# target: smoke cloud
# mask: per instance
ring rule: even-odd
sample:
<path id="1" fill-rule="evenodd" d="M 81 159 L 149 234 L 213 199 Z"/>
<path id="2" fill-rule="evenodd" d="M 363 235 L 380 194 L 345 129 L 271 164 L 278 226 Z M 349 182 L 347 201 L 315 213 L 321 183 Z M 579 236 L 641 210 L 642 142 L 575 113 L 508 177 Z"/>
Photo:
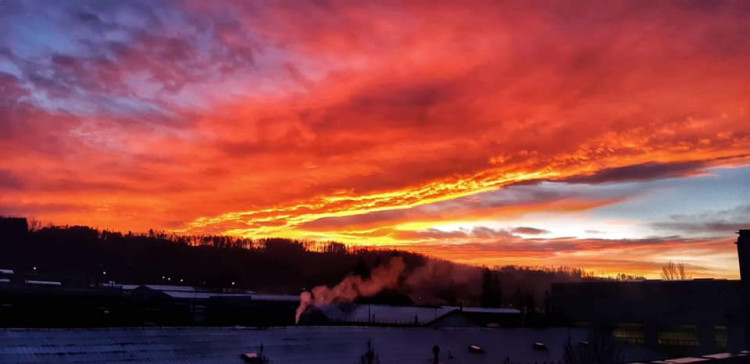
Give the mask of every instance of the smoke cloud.
<path id="1" fill-rule="evenodd" d="M 348 276 L 334 287 L 319 286 L 300 294 L 300 304 L 296 312 L 296 322 L 299 322 L 300 317 L 309 306 L 324 305 L 334 303 L 351 303 L 359 297 L 371 297 L 386 289 L 396 289 L 409 296 L 411 300 L 417 304 L 448 304 L 458 298 L 466 300 L 478 297 L 481 289 L 481 271 L 476 267 L 460 265 L 445 261 L 427 260 L 424 264 L 413 269 L 407 269 L 403 257 L 394 257 L 384 264 L 372 269 L 369 279 L 358 276 Z M 445 297 L 451 292 L 463 292 L 462 297 Z"/>
<path id="2" fill-rule="evenodd" d="M 404 271 L 405 265 L 402 257 L 394 257 L 386 263 L 373 269 L 370 274 L 370 278 L 363 278 L 360 276 L 347 276 L 338 284 L 332 288 L 324 285 L 314 287 L 311 291 L 302 292 L 300 296 L 300 304 L 296 312 L 295 322 L 298 323 L 301 315 L 309 306 L 325 305 L 332 303 L 348 303 L 353 301 L 358 297 L 370 297 L 378 294 L 381 290 L 396 288 L 399 282 L 399 278 Z"/>
<path id="3" fill-rule="evenodd" d="M 447 304 L 452 303 L 445 293 L 454 292 L 463 292 L 461 299 L 466 300 L 479 296 L 481 289 L 481 271 L 477 267 L 458 264 L 446 261 L 434 260 L 427 260 L 424 264 L 413 270 L 403 281 L 403 285 L 409 296 L 416 304 Z"/>

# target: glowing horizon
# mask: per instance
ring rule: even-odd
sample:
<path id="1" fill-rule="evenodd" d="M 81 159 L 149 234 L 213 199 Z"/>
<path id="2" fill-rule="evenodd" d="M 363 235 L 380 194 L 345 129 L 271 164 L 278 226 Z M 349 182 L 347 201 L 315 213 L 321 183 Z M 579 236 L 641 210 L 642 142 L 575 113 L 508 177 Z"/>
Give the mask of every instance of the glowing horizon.
<path id="1" fill-rule="evenodd" d="M 0 210 L 0 214 L 34 217 L 45 223 L 86 225 L 120 231 L 164 230 L 178 233 L 297 238 L 404 249 L 469 264 L 492 265 L 569 266 L 603 274 L 623 273 L 656 277 L 667 260 L 685 263 L 694 277 L 738 278 L 734 231 L 750 227 L 750 191 L 743 182 L 750 178 L 750 71 L 749 5 L 736 2 L 646 2 L 509 3 L 490 1 L 420 3 L 328 1 L 312 3 L 210 2 L 186 0 L 167 3 L 78 1 L 53 4 L 32 1 L 0 4 Z"/>

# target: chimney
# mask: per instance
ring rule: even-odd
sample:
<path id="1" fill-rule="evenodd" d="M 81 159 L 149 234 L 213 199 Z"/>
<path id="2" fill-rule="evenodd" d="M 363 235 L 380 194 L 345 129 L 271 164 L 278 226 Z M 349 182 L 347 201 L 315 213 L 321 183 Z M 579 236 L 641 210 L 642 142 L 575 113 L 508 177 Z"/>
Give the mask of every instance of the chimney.
<path id="1" fill-rule="evenodd" d="M 740 274 L 740 293 L 741 303 L 744 308 L 745 318 L 745 335 L 746 347 L 750 347 L 750 315 L 748 315 L 748 308 L 750 308 L 750 230 L 745 229 L 738 232 L 739 235 L 736 243 L 737 245 Z"/>
<path id="2" fill-rule="evenodd" d="M 737 242 L 736 241 L 737 247 L 741 281 L 743 286 L 750 286 L 750 230 L 745 229 L 738 232 L 739 236 Z"/>

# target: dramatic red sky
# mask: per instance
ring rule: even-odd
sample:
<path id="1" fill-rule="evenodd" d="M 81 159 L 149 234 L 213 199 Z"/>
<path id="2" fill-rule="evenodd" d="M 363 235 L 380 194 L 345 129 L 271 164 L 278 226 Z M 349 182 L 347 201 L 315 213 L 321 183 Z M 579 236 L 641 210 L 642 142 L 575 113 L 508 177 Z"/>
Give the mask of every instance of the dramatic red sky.
<path id="1" fill-rule="evenodd" d="M 402 248 L 471 264 L 573 266 L 604 274 L 623 272 L 656 277 L 666 261 L 684 262 L 695 277 L 738 277 L 734 231 L 750 225 L 750 5 L 743 1 L 515 1 L 379 2 L 341 1 L 122 1 L 13 1 L 0 4 L 0 214 L 34 217 L 45 223 L 86 225 L 125 231 L 163 230 L 193 234 L 211 233 L 257 237 L 280 236 Z"/>

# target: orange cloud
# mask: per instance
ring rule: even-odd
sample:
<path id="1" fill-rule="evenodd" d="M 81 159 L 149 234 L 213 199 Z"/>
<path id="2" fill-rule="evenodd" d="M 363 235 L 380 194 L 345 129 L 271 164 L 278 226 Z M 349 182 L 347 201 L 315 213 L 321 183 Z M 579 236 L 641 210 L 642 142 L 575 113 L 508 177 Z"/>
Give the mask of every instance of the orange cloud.
<path id="1" fill-rule="evenodd" d="M 411 245 L 409 249 L 432 256 L 470 264 L 493 266 L 515 265 L 557 267 L 561 266 L 574 267 L 584 267 L 591 272 L 600 275 L 614 275 L 625 272 L 659 280 L 662 266 L 671 261 L 682 261 L 686 266 L 690 275 L 696 278 L 709 277 L 739 278 L 735 246 L 732 239 L 697 239 L 661 238 L 626 240 L 586 239 L 567 238 L 557 239 L 523 239 L 506 233 L 494 236 L 491 241 L 464 243 L 442 244 L 429 243 Z"/>
<path id="2" fill-rule="evenodd" d="M 491 207 L 431 208 L 519 184 L 549 180 L 576 183 L 610 183 L 693 176 L 713 167 L 746 165 L 750 160 L 747 89 L 750 42 L 745 42 L 747 6 L 733 2 L 706 4 L 620 2 L 563 4 L 508 4 L 491 1 L 429 4 L 333 2 L 285 4 L 183 2 L 143 7 L 97 7 L 79 18 L 46 18 L 76 49 L 48 46 L 29 51 L 9 39 L 0 38 L 0 64 L 12 64 L 13 73 L 0 68 L 0 151 L 0 213 L 30 215 L 60 224 L 88 224 L 118 230 L 168 229 L 176 232 L 339 239 L 352 243 L 407 244 L 418 250 L 416 233 L 433 225 L 494 219 L 538 211 L 590 210 L 627 199 L 580 196 Z M 464 261 L 472 260 L 470 246 L 461 246 Z M 571 261 L 591 265 L 596 261 L 570 257 Z M 74 13 L 65 8 L 52 8 L 49 12 Z"/>

